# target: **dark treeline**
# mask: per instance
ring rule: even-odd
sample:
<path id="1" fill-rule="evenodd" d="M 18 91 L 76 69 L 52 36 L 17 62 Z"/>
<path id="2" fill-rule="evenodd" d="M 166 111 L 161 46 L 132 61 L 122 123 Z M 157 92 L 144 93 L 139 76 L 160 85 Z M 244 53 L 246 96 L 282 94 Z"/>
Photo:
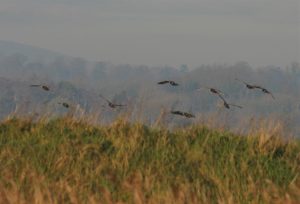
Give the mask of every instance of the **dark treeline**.
<path id="1" fill-rule="evenodd" d="M 0 56 L 0 82 L 1 86 L 0 103 L 1 107 L 0 114 L 2 118 L 12 113 L 20 112 L 24 114 L 42 111 L 61 113 L 65 111 L 62 107 L 55 107 L 56 103 L 63 100 L 71 103 L 83 112 L 92 113 L 99 109 L 106 118 L 115 117 L 116 114 L 102 107 L 105 102 L 99 97 L 100 93 L 112 100 L 117 102 L 130 104 L 131 110 L 148 122 L 152 122 L 157 119 L 162 110 L 180 109 L 186 111 L 190 111 L 197 115 L 196 121 L 211 117 L 234 126 L 252 118 L 270 118 L 284 121 L 287 128 L 299 133 L 298 125 L 300 121 L 300 65 L 296 61 L 285 67 L 272 66 L 257 68 L 253 68 L 246 62 L 239 62 L 233 65 L 202 65 L 194 69 L 189 69 L 185 64 L 178 67 L 157 67 L 122 65 L 116 65 L 104 62 L 89 62 L 82 58 L 58 57 L 50 62 L 36 61 L 29 60 L 24 54 L 13 54 L 8 56 Z M 206 90 L 196 90 L 203 86 L 214 87 L 222 90 L 228 95 L 226 99 L 230 102 L 245 107 L 241 110 L 235 109 L 226 110 L 219 99 L 211 94 Z M 265 87 L 274 94 L 275 100 L 258 90 L 248 90 L 245 85 L 234 78 Z M 29 87 L 29 83 L 44 83 L 49 85 L 54 91 L 47 93 Z M 173 116 L 165 116 L 166 122 L 182 124 L 189 123 L 192 120 L 178 119 Z M 180 84 L 178 87 L 156 85 L 159 80 L 173 80 Z"/>

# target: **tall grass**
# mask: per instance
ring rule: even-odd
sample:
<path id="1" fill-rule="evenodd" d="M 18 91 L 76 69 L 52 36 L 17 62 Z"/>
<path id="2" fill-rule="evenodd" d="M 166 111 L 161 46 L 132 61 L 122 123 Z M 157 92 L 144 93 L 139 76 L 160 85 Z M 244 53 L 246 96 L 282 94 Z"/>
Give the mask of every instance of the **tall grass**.
<path id="1" fill-rule="evenodd" d="M 266 131 L 262 128 L 247 135 L 238 135 L 225 131 L 214 130 L 201 125 L 195 125 L 182 129 L 169 130 L 158 126 L 148 127 L 138 123 L 130 124 L 125 120 L 119 119 L 109 125 L 103 126 L 95 126 L 66 117 L 49 121 L 43 120 L 33 122 L 29 120 L 12 118 L 0 124 L 0 203 L 300 203 L 300 141 L 295 139 L 288 140 L 284 139 L 284 132 L 276 131 Z"/>

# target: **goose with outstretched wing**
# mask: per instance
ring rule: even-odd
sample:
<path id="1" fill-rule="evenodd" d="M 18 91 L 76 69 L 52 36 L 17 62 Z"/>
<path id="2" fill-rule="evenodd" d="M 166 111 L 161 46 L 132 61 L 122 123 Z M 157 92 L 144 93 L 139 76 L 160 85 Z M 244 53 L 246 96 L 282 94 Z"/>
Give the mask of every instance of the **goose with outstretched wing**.
<path id="1" fill-rule="evenodd" d="M 171 110 L 171 114 L 178 115 L 188 118 L 196 118 L 194 117 L 196 116 L 191 113 L 184 112 L 176 110 L 172 111 Z"/>
<path id="2" fill-rule="evenodd" d="M 178 86 L 179 84 L 174 81 L 170 80 L 163 80 L 165 81 L 161 81 L 156 84 L 160 84 L 158 85 L 170 84 L 172 86 Z"/>
<path id="3" fill-rule="evenodd" d="M 238 81 L 239 81 L 245 84 L 248 89 L 260 89 L 263 93 L 268 94 L 274 99 L 275 99 L 274 95 L 268 90 L 265 88 L 261 86 L 257 85 L 250 84 L 244 81 L 237 78 L 234 79 Z"/>
<path id="4" fill-rule="evenodd" d="M 49 91 L 50 90 L 49 86 L 40 84 L 32 84 L 34 85 L 30 85 L 30 87 L 39 87 L 46 91 Z"/>
<path id="5" fill-rule="evenodd" d="M 116 104 L 112 102 L 100 94 L 99 96 L 107 102 L 109 107 L 114 109 L 114 108 L 126 106 L 127 105 L 120 104 Z"/>

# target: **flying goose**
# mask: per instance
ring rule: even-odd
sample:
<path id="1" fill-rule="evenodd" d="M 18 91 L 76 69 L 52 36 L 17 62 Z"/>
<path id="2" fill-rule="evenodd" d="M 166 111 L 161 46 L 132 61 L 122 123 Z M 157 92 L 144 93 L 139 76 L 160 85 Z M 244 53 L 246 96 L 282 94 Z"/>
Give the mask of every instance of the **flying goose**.
<path id="1" fill-rule="evenodd" d="M 248 83 L 237 78 L 234 79 L 238 81 L 239 81 L 245 84 L 248 89 L 260 89 L 263 93 L 268 94 L 274 99 L 275 99 L 274 95 L 268 90 L 267 89 L 262 87 L 258 85 L 252 85 Z"/>
<path id="2" fill-rule="evenodd" d="M 169 80 L 164 80 L 166 81 L 161 81 L 157 83 L 160 85 L 167 84 L 168 83 L 172 86 L 178 86 L 179 84 L 173 81 Z"/>
<path id="3" fill-rule="evenodd" d="M 230 109 L 230 106 L 236 107 L 241 109 L 244 107 L 234 104 L 228 103 L 225 101 L 223 101 L 224 103 L 223 102 L 225 108 L 226 107 L 228 109 Z"/>
<path id="4" fill-rule="evenodd" d="M 202 88 L 208 89 L 211 93 L 215 94 L 223 100 L 223 96 L 227 96 L 227 94 L 226 94 L 220 90 L 215 88 L 202 86 L 201 88 L 197 89 L 199 92 L 201 89 Z"/>
<path id="5" fill-rule="evenodd" d="M 214 94 L 227 96 L 227 94 L 226 94 L 222 91 L 218 89 L 211 87 L 202 86 L 202 87 L 201 87 L 198 89 L 196 90 L 200 91 L 201 89 L 202 88 L 208 89 L 210 92 Z"/>
<path id="6" fill-rule="evenodd" d="M 100 94 L 99 96 L 107 102 L 109 107 L 113 108 L 113 109 L 117 107 L 118 107 L 127 106 L 125 105 L 112 103 L 111 101 L 107 99 L 103 96 Z"/>
<path id="7" fill-rule="evenodd" d="M 47 91 L 51 90 L 50 89 L 48 86 L 39 84 L 33 84 L 35 85 L 30 85 L 30 87 L 40 87 L 44 90 Z"/>
<path id="8" fill-rule="evenodd" d="M 183 116 L 187 118 L 195 118 L 195 115 L 194 115 L 190 113 L 179 111 L 171 111 L 171 115 L 172 114 Z"/>
<path id="9" fill-rule="evenodd" d="M 229 103 L 220 95 L 218 96 L 222 99 L 224 107 L 228 109 L 230 109 L 230 106 L 236 107 L 241 109 L 244 107 L 235 104 Z"/>

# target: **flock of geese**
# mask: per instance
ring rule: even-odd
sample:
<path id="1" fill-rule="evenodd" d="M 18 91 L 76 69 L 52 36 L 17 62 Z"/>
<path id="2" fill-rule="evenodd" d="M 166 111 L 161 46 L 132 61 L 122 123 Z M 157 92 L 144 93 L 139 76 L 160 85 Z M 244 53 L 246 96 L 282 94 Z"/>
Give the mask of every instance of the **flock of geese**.
<path id="1" fill-rule="evenodd" d="M 196 90 L 199 91 L 203 88 L 204 88 L 210 91 L 210 93 L 214 94 L 215 95 L 221 99 L 225 108 L 230 109 L 230 107 L 236 107 L 242 109 L 243 107 L 239 105 L 233 104 L 226 101 L 224 97 L 228 96 L 222 91 L 216 88 L 203 86 L 203 87 L 200 88 Z M 275 99 L 274 95 L 268 90 L 267 89 L 263 87 L 258 85 L 250 84 L 237 78 L 234 79 L 241 82 L 247 87 L 245 88 L 247 88 L 252 90 L 257 89 L 262 91 L 263 93 L 268 94 L 274 99 Z M 171 111 L 172 114 L 183 116 L 187 118 L 196 118 L 194 117 L 196 116 L 191 113 L 184 112 L 176 110 L 177 111 Z M 172 86 L 179 86 L 179 84 L 173 81 L 167 80 L 163 81 L 157 83 L 160 85 L 167 84 L 169 84 Z"/>
<path id="2" fill-rule="evenodd" d="M 226 101 L 225 98 L 227 95 L 222 91 L 216 88 L 203 86 L 196 91 L 201 91 L 202 88 L 207 89 L 208 91 L 221 99 L 225 108 L 229 109 L 232 107 L 234 107 L 242 109 L 243 107 L 239 105 L 233 104 Z M 274 95 L 268 90 L 265 88 L 261 86 L 253 84 L 250 84 L 244 81 L 237 78 L 234 79 L 238 81 L 245 85 L 247 89 L 253 90 L 258 89 L 256 90 L 261 90 L 264 94 L 268 94 L 274 99 L 275 99 Z M 99 94 L 100 97 L 107 103 L 108 107 L 112 108 L 113 109 L 126 106 L 125 104 L 118 104 L 114 103 L 103 96 L 103 95 Z M 170 113 L 176 115 L 182 116 L 188 118 L 195 118 L 194 114 L 177 110 L 171 110 Z M 168 85 L 173 86 L 175 87 L 180 85 L 176 82 L 171 80 L 165 80 L 157 83 L 159 85 L 165 85 L 170 84 Z M 49 86 L 41 84 L 32 84 L 34 85 L 30 85 L 30 87 L 36 87 L 40 88 L 45 91 L 50 91 L 50 90 Z M 64 102 L 58 102 L 58 104 L 59 104 L 66 108 L 69 108 L 70 106 L 68 103 Z"/>

